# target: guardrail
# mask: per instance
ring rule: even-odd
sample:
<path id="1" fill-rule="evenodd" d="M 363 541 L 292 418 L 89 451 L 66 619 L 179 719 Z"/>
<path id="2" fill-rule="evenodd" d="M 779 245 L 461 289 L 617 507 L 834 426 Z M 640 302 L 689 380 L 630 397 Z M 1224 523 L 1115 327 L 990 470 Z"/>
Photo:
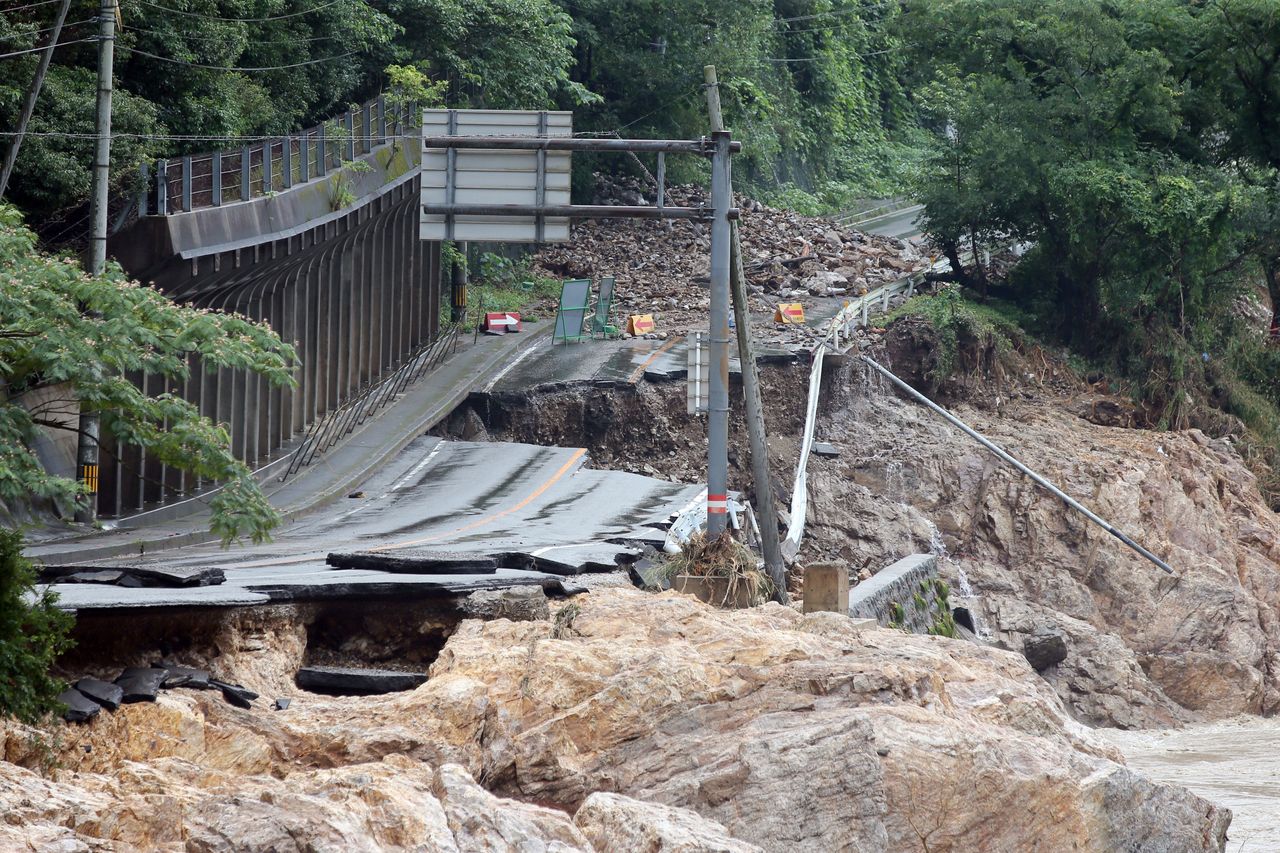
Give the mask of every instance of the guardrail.
<path id="1" fill-rule="evenodd" d="M 153 165 L 142 163 L 136 198 L 118 217 L 117 226 L 123 225 L 130 213 L 164 215 L 249 200 L 278 192 L 322 177 L 403 134 L 412 124 L 415 107 L 411 104 L 388 106 L 386 96 L 380 95 L 312 128 L 230 149 L 159 159 Z"/>
<path id="2" fill-rule="evenodd" d="M 286 472 L 278 479 L 283 482 L 365 422 L 376 412 L 384 407 L 407 387 L 455 351 L 458 343 L 461 324 L 451 326 L 433 342 L 423 346 L 409 356 L 401 367 L 357 396 L 313 422 L 298 447 L 292 454 Z"/>

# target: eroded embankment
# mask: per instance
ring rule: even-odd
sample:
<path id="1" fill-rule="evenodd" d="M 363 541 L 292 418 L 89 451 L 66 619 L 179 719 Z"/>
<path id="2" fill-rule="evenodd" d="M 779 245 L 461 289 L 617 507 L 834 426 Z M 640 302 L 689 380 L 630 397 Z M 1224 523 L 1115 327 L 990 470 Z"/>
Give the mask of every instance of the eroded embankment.
<path id="1" fill-rule="evenodd" d="M 944 556 L 942 571 L 958 591 L 972 587 L 977 599 L 969 603 L 997 644 L 1019 652 L 1028 636 L 1057 631 L 1067 640 L 1067 658 L 1043 672 L 1075 715 L 1093 724 L 1143 728 L 1243 713 L 1271 714 L 1279 701 L 1280 525 L 1227 437 L 1214 439 L 1197 430 L 1158 432 L 1122 426 L 1132 405 L 1087 385 L 1051 355 L 1037 350 L 1008 359 L 972 358 L 971 371 L 933 390 L 967 420 L 1174 566 L 1178 575 L 1168 577 L 928 411 L 899 397 L 855 361 L 827 365 L 817 436 L 841 450 L 838 459 L 811 458 L 809 524 L 799 562 L 839 560 L 864 577 L 908 554 L 932 551 Z M 498 439 L 587 445 L 596 464 L 697 482 L 705 466 L 704 425 L 685 416 L 683 384 L 615 388 L 576 386 L 476 399 L 466 418 Z M 764 368 L 772 466 L 780 506 L 787 506 L 802 422 L 807 365 Z M 920 386 L 931 356 L 909 323 L 898 323 L 877 351 Z M 749 491 L 749 457 L 740 408 L 731 413 L 730 485 Z"/>
<path id="2" fill-rule="evenodd" d="M 252 623 L 227 625 L 220 636 L 241 638 L 234 651 L 210 659 L 228 677 L 286 692 L 292 701 L 285 712 L 233 708 L 210 691 L 173 691 L 61 732 L 41 751 L 20 726 L 0 730 L 6 762 L 0 764 L 0 840 L 8 849 L 341 850 L 547 850 L 692 849 L 736 851 L 1121 849 L 1223 850 L 1228 814 L 1179 788 L 1152 784 L 1121 766 L 1118 755 L 1071 720 L 1054 694 L 1017 655 L 967 643 L 876 629 L 860 633 L 840 614 L 801 614 L 776 605 L 738 612 L 716 611 L 685 597 L 622 589 L 594 591 L 562 606 L 552 619 L 462 621 L 431 667 L 428 683 L 411 692 L 383 697 L 324 697 L 298 691 L 280 677 L 299 658 L 304 614 L 290 608 L 259 609 Z M 416 648 L 411 617 L 398 640 L 407 656 Z"/>

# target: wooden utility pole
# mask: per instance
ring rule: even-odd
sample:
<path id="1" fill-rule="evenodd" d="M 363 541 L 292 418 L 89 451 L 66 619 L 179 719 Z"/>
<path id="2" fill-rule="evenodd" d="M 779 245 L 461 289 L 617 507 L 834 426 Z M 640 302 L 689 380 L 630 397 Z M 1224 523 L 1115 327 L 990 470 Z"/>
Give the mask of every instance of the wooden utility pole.
<path id="1" fill-rule="evenodd" d="M 96 143 L 91 202 L 91 229 L 87 271 L 93 277 L 104 274 L 106 259 L 109 167 L 110 163 L 113 57 L 116 17 L 116 0 L 100 0 L 99 15 L 99 43 L 96 110 Z M 77 479 L 89 493 L 76 509 L 75 518 L 78 522 L 93 523 L 96 519 L 99 472 L 99 416 L 96 409 L 81 402 L 77 452 Z"/>
<path id="2" fill-rule="evenodd" d="M 0 171 L 0 200 L 4 195 L 21 146 L 27 125 L 33 113 L 54 50 L 57 45 L 71 0 L 62 0 L 47 44 L 41 55 L 38 66 L 20 116 L 16 133 L 8 149 L 3 167 Z"/>
<path id="3" fill-rule="evenodd" d="M 761 520 L 760 529 L 762 549 L 768 573 L 775 589 L 775 600 L 786 605 L 788 601 L 785 568 L 781 552 L 778 531 L 778 520 L 773 493 L 759 376 L 750 330 L 750 316 L 738 225 L 738 221 L 730 221 L 730 285 L 745 398 L 746 419 L 750 442 L 756 500 Z M 724 126 L 719 97 L 716 70 L 713 65 L 704 66 L 704 77 L 712 131 L 724 131 Z"/>

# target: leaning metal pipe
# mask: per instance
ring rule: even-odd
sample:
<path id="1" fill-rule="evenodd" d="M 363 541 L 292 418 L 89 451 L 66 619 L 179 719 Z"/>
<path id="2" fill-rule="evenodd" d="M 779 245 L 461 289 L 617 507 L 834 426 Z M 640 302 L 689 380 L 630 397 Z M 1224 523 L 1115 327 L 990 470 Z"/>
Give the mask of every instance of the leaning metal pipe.
<path id="1" fill-rule="evenodd" d="M 1009 454 L 1000 447 L 967 425 L 947 410 L 932 401 L 868 356 L 862 354 L 861 360 L 876 370 L 913 398 L 943 417 L 981 444 L 999 458 L 1024 474 L 1060 499 L 1070 507 L 1079 512 L 1148 560 L 1169 574 L 1175 574 L 1174 570 L 1164 561 L 1120 531 Z"/>

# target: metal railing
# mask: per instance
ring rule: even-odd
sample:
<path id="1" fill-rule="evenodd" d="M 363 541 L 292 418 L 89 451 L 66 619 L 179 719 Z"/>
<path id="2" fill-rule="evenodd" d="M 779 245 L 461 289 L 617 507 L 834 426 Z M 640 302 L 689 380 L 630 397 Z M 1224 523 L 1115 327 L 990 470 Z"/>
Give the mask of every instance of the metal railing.
<path id="1" fill-rule="evenodd" d="M 286 472 L 278 479 L 282 482 L 307 465 L 365 422 L 375 413 L 391 402 L 406 388 L 456 350 L 459 339 L 460 323 L 451 326 L 432 343 L 424 345 L 409 356 L 401 367 L 348 401 L 312 423 L 302 441 L 292 454 Z"/>
<path id="2" fill-rule="evenodd" d="M 327 121 L 306 130 L 230 149 L 156 160 L 154 166 L 143 163 L 137 197 L 128 213 L 160 215 L 189 211 L 266 196 L 318 178 L 325 178 L 333 171 L 405 133 L 417 108 L 410 104 L 388 107 L 386 96 L 380 95 Z"/>

